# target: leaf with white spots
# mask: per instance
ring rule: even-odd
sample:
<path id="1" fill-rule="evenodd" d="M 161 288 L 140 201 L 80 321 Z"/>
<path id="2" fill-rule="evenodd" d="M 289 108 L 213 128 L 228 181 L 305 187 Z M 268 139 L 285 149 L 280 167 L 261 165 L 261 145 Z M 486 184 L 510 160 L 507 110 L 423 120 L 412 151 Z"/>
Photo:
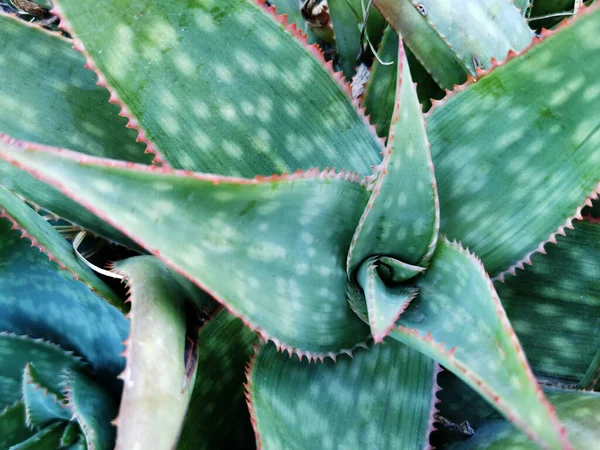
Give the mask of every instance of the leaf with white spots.
<path id="1" fill-rule="evenodd" d="M 121 342 L 126 338 L 129 324 L 121 312 L 93 292 L 81 282 L 74 279 L 73 275 L 61 269 L 57 263 L 50 260 L 36 248 L 32 248 L 29 241 L 21 238 L 19 232 L 11 229 L 10 221 L 0 217 L 0 253 L 3 257 L 0 261 L 0 330 L 49 340 L 85 358 L 97 373 L 112 377 L 116 375 L 122 370 L 124 361 L 120 354 L 123 348 Z"/>
<path id="2" fill-rule="evenodd" d="M 244 386 L 246 365 L 253 353 L 253 346 L 258 343 L 257 335 L 244 326 L 243 322 L 222 309 L 200 329 L 198 347 L 198 369 L 192 395 L 177 450 L 208 450 L 218 448 L 242 449 L 247 447 L 254 439 L 250 417 L 246 403 Z"/>
<path id="3" fill-rule="evenodd" d="M 407 307 L 410 302 L 417 294 L 418 290 L 414 288 L 405 286 L 389 287 L 383 282 L 378 272 L 378 262 L 376 258 L 371 258 L 361 265 L 357 275 L 357 280 L 365 295 L 368 314 L 368 322 L 370 326 L 372 335 L 376 343 L 383 341 L 383 339 L 394 326 L 399 316 Z"/>
<path id="4" fill-rule="evenodd" d="M 429 269 L 414 283 L 420 292 L 399 319 L 397 328 L 391 331 L 390 336 L 423 352 L 437 361 L 465 381 L 498 409 L 503 414 L 538 442 L 552 449 L 564 449 L 569 447 L 563 435 L 561 426 L 533 376 L 516 336 L 512 329 L 492 284 L 479 261 L 459 245 L 440 239 Z"/>
<path id="5" fill-rule="evenodd" d="M 496 288 L 509 318 L 524 348 L 533 370 L 539 376 L 560 379 L 563 383 L 578 384 L 589 373 L 582 386 L 588 388 L 598 375 L 599 360 L 591 365 L 600 348 L 600 257 L 600 224 L 581 221 L 575 223 L 575 229 L 557 239 L 557 244 L 548 246 L 546 255 L 534 255 L 531 266 L 517 272 L 517 276 L 508 276 L 504 283 L 496 282 Z"/>
<path id="6" fill-rule="evenodd" d="M 308 46 L 303 36 L 285 25 L 272 8 L 267 8 L 258 0 L 211 0 L 160 2 L 108 0 L 99 9 L 93 0 L 61 0 L 54 11 L 62 17 L 61 23 L 76 39 L 76 46 L 85 50 L 90 62 L 101 74 L 102 81 L 111 87 L 115 101 L 122 101 L 126 106 L 124 113 L 132 118 L 132 126 L 139 127 L 154 143 L 166 161 L 174 167 L 233 176 L 251 177 L 314 167 L 336 167 L 367 174 L 380 159 L 381 144 L 348 95 L 349 87 L 341 86 L 341 75 L 334 76 L 317 47 Z"/>
<path id="7" fill-rule="evenodd" d="M 348 81 L 355 75 L 359 57 L 366 59 L 361 48 L 361 31 L 364 23 L 363 8 L 367 3 L 362 0 L 328 0 L 328 6 L 334 33 L 338 59 L 343 73 Z M 375 49 L 379 45 L 386 22 L 373 5 L 368 12 L 368 17 L 366 27 L 366 33 L 362 43 L 368 52 L 368 38 Z"/>
<path id="8" fill-rule="evenodd" d="M 22 383 L 22 391 L 23 399 L 26 409 L 26 423 L 33 427 L 43 427 L 56 420 L 68 421 L 72 418 L 69 411 L 65 409 L 62 403 L 64 398 L 59 390 L 54 390 L 44 382 L 42 378 L 35 369 L 35 365 L 28 363 L 24 369 Z"/>
<path id="9" fill-rule="evenodd" d="M 399 42 L 396 59 L 398 66 L 397 90 L 392 123 L 382 166 L 378 166 L 370 200 L 355 233 L 348 257 L 348 272 L 351 277 L 357 268 L 367 257 L 375 255 L 384 255 L 398 260 L 403 263 L 416 266 L 426 266 L 435 248 L 439 222 L 439 212 L 435 178 L 421 111 L 404 52 L 403 45 Z"/>
<path id="10" fill-rule="evenodd" d="M 273 345 L 264 346 L 258 351 L 249 370 L 247 387 L 249 406 L 253 415 L 258 447 L 263 449 L 318 450 L 361 448 L 378 449 L 407 449 L 428 448 L 435 401 L 437 366 L 428 358 L 410 347 L 392 341 L 385 344 L 357 350 L 353 358 L 342 356 L 336 362 L 326 361 L 322 364 L 310 364 L 277 352 Z"/>
<path id="11" fill-rule="evenodd" d="M 71 48 L 72 42 L 56 33 L 51 33 L 12 16 L 0 14 L 0 40 L 2 44 L 0 59 L 0 133 L 49 145 L 69 147 L 89 154 L 149 163 L 152 159 L 144 153 L 144 146 L 135 142 L 136 134 L 125 127 L 126 120 L 117 116 L 118 108 L 108 103 L 109 95 L 104 88 L 97 86 L 95 75 L 84 68 L 85 59 Z M 120 242 L 127 241 L 122 235 L 77 204 L 64 197 L 58 190 L 45 186 L 34 178 L 19 171 L 8 164 L 0 163 L 0 183 L 47 209 L 96 233 Z"/>
<path id="12" fill-rule="evenodd" d="M 413 52 L 442 88 L 452 89 L 454 85 L 463 83 L 469 74 L 475 77 L 477 68 L 490 68 L 492 58 L 502 60 L 510 50 L 519 51 L 528 46 L 533 38 L 533 33 L 511 0 L 464 0 L 459 3 L 452 0 L 374 0 L 375 5 L 387 20 L 403 37 Z"/>
<path id="13" fill-rule="evenodd" d="M 13 445 L 17 444 L 31 436 L 34 432 L 26 425 L 25 418 L 25 406 L 21 401 L 0 410 L 0 448 L 9 448 Z"/>
<path id="14" fill-rule="evenodd" d="M 320 357 L 351 348 L 367 340 L 368 328 L 349 308 L 345 299 L 346 283 L 345 261 L 350 241 L 368 199 L 368 192 L 355 176 L 314 171 L 264 179 L 227 178 L 98 159 L 70 152 L 16 143 L 7 146 L 0 141 L 0 156 L 36 174 L 51 185 L 60 186 L 67 195 L 89 208 L 193 281 L 253 327 L 282 346 L 306 352 L 308 356 Z M 101 192 L 96 186 L 99 180 L 115 187 L 111 192 Z"/>
<path id="15" fill-rule="evenodd" d="M 397 33 L 393 28 L 388 26 L 384 32 L 378 55 L 380 60 L 387 64 L 382 64 L 377 59 L 373 61 L 369 80 L 367 84 L 362 102 L 371 122 L 376 125 L 377 132 L 380 137 L 387 139 L 389 135 L 389 131 L 392 121 L 396 97 L 396 92 L 398 85 L 398 59 L 399 37 Z"/>
<path id="16" fill-rule="evenodd" d="M 561 29 L 548 35 L 521 56 L 512 58 L 486 75 L 450 96 L 431 110 L 427 118 L 427 128 L 440 196 L 441 232 L 453 239 L 459 239 L 481 257 L 488 272 L 493 276 L 527 260 L 532 253 L 541 249 L 537 247 L 571 219 L 598 188 L 600 177 L 600 47 L 587 36 L 600 34 L 600 8 L 592 7 Z"/>
<path id="17" fill-rule="evenodd" d="M 188 367 L 187 361 L 196 362 L 198 348 L 194 345 L 197 332 L 203 320 L 190 297 L 196 289 L 188 280 L 173 272 L 152 256 L 141 256 L 128 259 L 115 264 L 115 271 L 124 276 L 130 290 L 129 300 L 132 305 L 129 317 L 131 324 L 131 333 L 127 341 L 125 354 L 127 362 L 125 370 L 121 376 L 124 386 L 118 418 L 117 449 L 151 448 L 157 450 L 170 450 L 175 448 L 189 402 L 196 368 L 195 363 Z M 196 292 L 196 301 L 203 302 L 203 293 Z M 212 300 L 207 297 L 207 306 Z"/>
<path id="18" fill-rule="evenodd" d="M 4 407 L 22 399 L 22 379 L 25 368 L 28 363 L 35 363 L 39 376 L 54 392 L 60 392 L 60 384 L 57 376 L 63 368 L 71 368 L 82 369 L 84 365 L 81 360 L 57 346 L 48 342 L 27 337 L 10 334 L 3 332 L 0 336 L 0 407 Z"/>
<path id="19" fill-rule="evenodd" d="M 573 445 L 573 450 L 589 450 L 597 447 L 600 437 L 600 394 L 595 392 L 575 391 L 558 391 L 548 391 L 547 396 L 555 408 L 559 418 L 565 426 L 568 438 Z M 532 442 L 522 433 L 505 420 L 499 419 L 489 421 L 476 430 L 475 435 L 468 439 L 450 446 L 449 450 L 538 450 L 539 446 Z"/>
<path id="20" fill-rule="evenodd" d="M 47 221 L 3 186 L 0 184 L 0 218 L 4 217 L 23 232 L 26 237 L 37 247 L 48 255 L 49 259 L 56 260 L 59 265 L 84 283 L 93 291 L 107 300 L 114 306 L 122 311 L 124 310 L 123 301 L 101 280 L 96 276 L 90 268 L 85 265 L 76 257 L 72 247 Z"/>
<path id="21" fill-rule="evenodd" d="M 92 379 L 81 373 L 70 369 L 65 369 L 62 373 L 62 390 L 67 401 L 67 405 L 71 411 L 74 418 L 79 424 L 87 442 L 88 449 L 99 450 L 114 450 L 115 428 L 111 422 L 117 416 L 118 405 L 114 398 L 110 395 Z"/>

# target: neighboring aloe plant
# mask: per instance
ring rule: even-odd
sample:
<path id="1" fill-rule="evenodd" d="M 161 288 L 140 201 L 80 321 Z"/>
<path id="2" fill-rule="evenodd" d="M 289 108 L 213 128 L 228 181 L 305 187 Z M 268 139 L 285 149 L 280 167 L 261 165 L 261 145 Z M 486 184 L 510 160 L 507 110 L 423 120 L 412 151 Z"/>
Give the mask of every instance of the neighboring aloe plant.
<path id="1" fill-rule="evenodd" d="M 59 0 L 51 10 L 72 40 L 0 14 L 0 37 L 6 44 L 0 55 L 0 159 L 1 250 L 0 321 L 2 336 L 0 444 L 22 448 L 145 449 L 253 448 L 428 448 L 434 427 L 470 420 L 476 436 L 448 444 L 456 448 L 591 448 L 598 439 L 599 395 L 593 392 L 599 379 L 600 232 L 594 200 L 600 188 L 600 48 L 592 37 L 600 33 L 600 7 L 581 8 L 576 19 L 535 39 L 520 11 L 507 0 L 468 1 L 458 12 L 445 0 L 372 2 L 381 15 L 361 1 L 331 1 L 328 10 L 339 50 L 331 62 L 297 28 L 307 29 L 301 13 L 294 16 L 297 27 L 258 0 L 144 2 Z M 128 283 L 131 306 L 81 262 L 59 231 L 18 197 L 86 230 L 143 254 L 113 263 L 109 274 Z M 368 64 L 365 51 L 383 35 L 363 98 L 355 100 L 337 67 L 350 79 L 357 64 Z M 424 67 L 448 94 L 424 115 L 412 76 Z M 10 229 L 10 223 L 51 259 L 36 253 Z M 409 68 L 404 39 L 423 67 Z M 297 0 L 277 0 L 272 4 L 293 12 Z M 545 249 L 578 218 L 574 232 Z M 439 363 L 458 378 L 441 379 Z"/>

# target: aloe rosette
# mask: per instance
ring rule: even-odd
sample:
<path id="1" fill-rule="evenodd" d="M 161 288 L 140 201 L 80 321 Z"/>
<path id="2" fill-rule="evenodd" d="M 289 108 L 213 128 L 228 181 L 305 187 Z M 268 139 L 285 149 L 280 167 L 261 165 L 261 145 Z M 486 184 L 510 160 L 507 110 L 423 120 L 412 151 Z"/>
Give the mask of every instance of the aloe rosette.
<path id="1" fill-rule="evenodd" d="M 479 1 L 468 27 L 446 1 L 372 2 L 381 13 L 365 27 L 371 39 L 384 35 L 362 99 L 354 99 L 342 75 L 296 27 L 260 1 L 133 2 L 105 1 L 101 9 L 83 1 L 59 0 L 52 11 L 72 40 L 2 15 L 0 33 L 9 43 L 0 60 L 0 71 L 17 71 L 29 89 L 0 85 L 0 148 L 3 215 L 51 258 L 35 257 L 73 287 L 57 292 L 57 300 L 43 327 L 30 331 L 25 325 L 33 313 L 25 309 L 4 326 L 15 349 L 31 335 L 54 342 L 40 344 L 76 361 L 43 370 L 36 354 L 24 356 L 10 382 L 25 386 L 0 417 L 0 425 L 29 412 L 28 394 L 48 391 L 57 416 L 47 422 L 21 421 L 15 443 L 36 436 L 80 436 L 77 445 L 99 448 L 243 448 L 254 439 L 260 448 L 428 448 L 435 423 L 472 421 L 477 436 L 450 444 L 457 448 L 588 448 L 598 438 L 594 418 L 600 408 L 596 387 L 599 367 L 597 322 L 580 314 L 598 315 L 598 223 L 593 214 L 600 184 L 599 52 L 592 36 L 600 32 L 600 8 L 582 8 L 576 18 L 535 38 L 517 8 L 506 0 Z M 113 263 L 111 273 L 129 286 L 128 304 L 78 260 L 52 226 L 19 197 L 113 242 L 145 254 Z M 351 3 L 329 2 L 343 74 L 350 78 L 363 31 Z M 441 87 L 454 89 L 423 114 L 404 43 Z M 69 333 L 59 320 L 98 325 L 107 320 L 120 331 L 112 336 Z M 94 418 L 87 418 L 76 405 L 86 389 L 95 391 Z M 441 392 L 440 366 L 458 377 Z M 477 395 L 486 401 L 469 412 L 459 407 Z M 29 265 L 19 270 L 9 263 L 5 273 L 27 276 Z M 71 298 L 76 288 L 90 300 Z"/>

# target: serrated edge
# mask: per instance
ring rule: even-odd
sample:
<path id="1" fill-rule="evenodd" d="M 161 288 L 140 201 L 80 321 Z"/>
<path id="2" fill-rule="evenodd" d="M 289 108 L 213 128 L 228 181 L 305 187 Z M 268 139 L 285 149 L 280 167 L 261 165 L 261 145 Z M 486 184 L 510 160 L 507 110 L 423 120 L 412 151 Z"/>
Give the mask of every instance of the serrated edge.
<path id="1" fill-rule="evenodd" d="M 42 385 L 40 381 L 34 378 L 31 372 L 32 363 L 27 362 L 25 366 L 22 383 L 22 394 L 23 402 L 25 406 L 25 415 L 26 425 L 31 428 L 33 428 L 33 424 L 31 422 L 31 413 L 27 403 L 25 400 L 26 398 L 26 394 L 25 389 L 26 385 L 32 385 L 35 391 L 41 390 L 43 398 L 44 397 L 50 396 L 57 404 L 62 406 L 62 402 L 56 393 L 50 391 L 48 387 Z"/>
<path id="2" fill-rule="evenodd" d="M 72 412 L 72 419 L 78 423 L 84 436 L 88 450 L 95 450 L 95 444 L 93 441 L 96 437 L 96 433 L 95 429 L 91 428 L 81 415 L 78 408 L 75 403 L 73 396 L 73 370 L 66 368 L 64 368 L 61 372 L 60 376 L 62 380 L 62 392 L 65 398 L 65 406 Z"/>
<path id="3" fill-rule="evenodd" d="M 525 265 L 532 265 L 531 257 L 534 255 L 539 253 L 545 255 L 546 251 L 545 246 L 549 243 L 556 244 L 558 235 L 566 236 L 566 232 L 565 229 L 574 229 L 573 220 L 585 220 L 593 222 L 591 216 L 588 218 L 581 215 L 581 211 L 587 206 L 592 206 L 592 200 L 597 199 L 600 193 L 600 181 L 593 190 L 585 199 L 583 203 L 578 206 L 574 214 L 566 219 L 564 223 L 558 227 L 558 229 L 552 232 L 549 237 L 537 245 L 537 247 L 529 251 L 525 256 L 515 263 L 492 278 L 492 281 L 497 281 L 504 282 L 507 274 L 516 275 L 516 269 L 524 270 Z"/>
<path id="4" fill-rule="evenodd" d="M 88 363 L 81 357 L 75 354 L 75 352 L 63 349 L 62 347 L 48 340 L 41 338 L 33 338 L 26 334 L 22 335 L 7 331 L 0 331 L 0 338 L 6 338 L 19 340 L 24 341 L 31 341 L 43 346 L 47 348 L 51 348 L 56 351 L 66 356 L 72 360 L 78 369 L 84 369 L 88 367 Z"/>
<path id="5" fill-rule="evenodd" d="M 164 157 L 153 142 L 149 139 L 139 123 L 117 93 L 115 89 L 108 83 L 105 76 L 95 63 L 91 55 L 87 52 L 83 43 L 74 32 L 72 26 L 64 14 L 58 0 L 53 0 L 53 7 L 48 11 L 59 19 L 58 27 L 70 34 L 73 38 L 72 45 L 74 49 L 82 54 L 86 61 L 84 67 L 94 72 L 97 77 L 96 85 L 105 88 L 110 94 L 108 103 L 115 104 L 121 108 L 119 116 L 129 119 L 126 128 L 134 129 L 139 134 L 135 141 L 140 142 L 146 145 L 145 153 L 149 153 L 154 155 L 153 163 L 159 163 L 169 168 L 169 166 Z"/>
<path id="6" fill-rule="evenodd" d="M 19 18 L 14 14 L 4 12 L 0 11 L 0 15 L 16 22 L 26 27 L 30 28 L 35 29 L 55 38 L 62 40 L 68 43 L 72 43 L 72 41 L 58 32 L 55 32 L 43 27 L 37 22 L 29 22 Z"/>
<path id="7" fill-rule="evenodd" d="M 252 345 L 254 351 L 246 365 L 245 372 L 246 381 L 244 383 L 244 394 L 250 418 L 251 423 L 254 433 L 256 442 L 257 450 L 262 450 L 262 443 L 259 431 L 258 430 L 258 422 L 252 399 L 253 377 L 255 366 L 256 357 L 257 357 L 259 353 L 266 343 L 256 343 Z"/>
<path id="8" fill-rule="evenodd" d="M 465 90 L 470 86 L 493 72 L 497 68 L 505 65 L 512 60 L 517 58 L 525 54 L 542 42 L 560 32 L 563 28 L 567 28 L 581 17 L 590 13 L 599 8 L 600 3 L 597 2 L 589 6 L 583 6 L 577 15 L 567 20 L 563 20 L 557 27 L 551 30 L 543 29 L 539 37 L 534 35 L 532 42 L 525 48 L 517 52 L 513 50 L 509 50 L 506 56 L 503 60 L 499 61 L 495 58 L 491 58 L 491 66 L 487 69 L 476 69 L 477 80 L 472 75 L 468 75 L 466 82 L 460 85 L 456 85 L 452 90 L 445 89 L 446 94 L 441 100 L 431 99 L 432 106 L 425 115 L 425 119 L 429 118 L 436 110 L 444 107 L 448 101 L 455 97 L 459 93 Z"/>
<path id="9" fill-rule="evenodd" d="M 435 415 L 440 412 L 436 406 L 442 402 L 437 395 L 442 389 L 438 382 L 438 377 L 440 373 L 444 370 L 441 365 L 434 361 L 434 368 L 432 388 L 432 396 L 430 404 L 429 412 L 429 416 L 425 438 L 424 450 L 433 450 L 437 447 L 431 446 L 430 439 L 431 435 L 436 429 L 434 425 L 435 421 Z"/>
<path id="10" fill-rule="evenodd" d="M 527 377 L 534 389 L 540 404 L 545 407 L 550 420 L 558 432 L 558 437 L 564 450 L 573 450 L 567 438 L 566 428 L 558 419 L 554 406 L 547 400 L 528 363 L 523 350 L 516 334 L 512 327 L 492 282 L 479 258 L 467 248 L 463 247 L 461 243 L 455 240 L 451 242 L 446 239 L 446 243 L 475 263 L 480 274 L 486 281 L 496 308 L 496 312 L 500 322 L 516 351 L 517 357 L 523 368 Z M 513 423 L 519 427 L 529 438 L 541 445 L 545 444 L 531 431 L 527 423 L 513 415 L 510 408 L 505 405 L 504 400 L 491 388 L 487 384 L 460 362 L 456 361 L 455 355 L 456 346 L 446 351 L 444 342 L 436 342 L 429 331 L 424 337 L 418 330 L 400 325 L 395 330 L 427 344 L 449 359 L 452 363 L 454 368 L 460 372 L 470 381 L 481 389 L 486 395 L 489 401 Z"/>
<path id="11" fill-rule="evenodd" d="M 59 148 L 19 141 L 0 134 L 0 138 L 19 151 L 29 151 L 49 153 L 76 162 L 81 165 L 95 165 L 101 167 L 117 168 L 129 171 L 147 172 L 169 176 L 175 176 L 200 180 L 218 184 L 222 182 L 244 185 L 255 185 L 272 182 L 291 181 L 306 179 L 336 179 L 354 183 L 364 186 L 364 182 L 358 174 L 351 172 L 328 170 L 310 169 L 304 172 L 298 171 L 292 174 L 275 175 L 268 177 L 257 177 L 250 179 L 196 173 L 186 170 L 176 170 L 169 167 L 159 167 L 95 157 Z M 158 258 L 175 271 L 212 296 L 216 301 L 222 305 L 234 316 L 240 319 L 249 329 L 258 333 L 263 339 L 272 341 L 280 351 L 286 351 L 290 354 L 297 354 L 300 358 L 305 357 L 310 361 L 322 361 L 328 357 L 335 361 L 338 354 L 344 353 L 350 355 L 357 347 L 365 347 L 367 341 L 358 343 L 352 347 L 324 353 L 305 351 L 283 344 L 279 339 L 272 337 L 263 329 L 253 324 L 212 290 L 179 268 L 173 262 L 161 255 L 160 251 L 151 247 L 143 245 L 141 240 L 124 232 L 120 225 L 106 218 L 102 213 L 97 212 L 94 206 L 85 201 L 76 200 L 78 196 L 58 183 L 50 180 L 46 183 L 59 190 L 62 194 L 78 203 L 95 214 L 104 221 Z M 36 170 L 24 168 L 21 164 L 7 156 L 0 155 L 0 158 L 29 173 L 39 180 L 48 179 Z"/>

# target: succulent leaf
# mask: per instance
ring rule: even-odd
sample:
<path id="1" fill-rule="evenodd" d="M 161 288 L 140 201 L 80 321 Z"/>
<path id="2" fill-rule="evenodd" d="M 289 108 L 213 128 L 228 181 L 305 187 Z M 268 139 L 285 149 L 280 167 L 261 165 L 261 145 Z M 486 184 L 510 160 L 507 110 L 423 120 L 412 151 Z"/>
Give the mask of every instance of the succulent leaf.
<path id="1" fill-rule="evenodd" d="M 305 34 L 309 43 L 314 43 L 317 41 L 317 37 L 313 33 L 307 22 L 303 17 L 301 11 L 301 6 L 302 0 L 269 0 L 269 3 L 274 6 L 278 14 L 287 16 L 287 20 L 290 24 L 294 24 L 298 30 Z"/>
<path id="2" fill-rule="evenodd" d="M 287 176 L 258 179 L 227 178 L 98 159 L 70 152 L 36 147 L 29 144 L 3 144 L 0 140 L 0 156 L 31 171 L 52 185 L 60 185 L 65 193 L 111 223 L 211 294 L 237 316 L 242 316 L 247 324 L 284 347 L 306 352 L 309 357 L 321 357 L 354 347 L 367 339 L 368 329 L 353 313 L 345 301 L 346 282 L 345 261 L 351 237 L 367 201 L 367 192 L 354 176 L 314 171 Z M 113 185 L 111 192 L 99 190 L 98 185 Z"/>
<path id="3" fill-rule="evenodd" d="M 0 376 L 6 380 L 13 380 L 13 383 L 0 383 L 0 405 L 4 406 L 9 405 L 18 400 L 22 400 L 21 382 L 24 371 L 27 364 L 35 361 L 36 368 L 40 378 L 49 389 L 54 392 L 60 392 L 60 383 L 56 375 L 64 368 L 73 368 L 81 370 L 85 367 L 82 361 L 55 345 L 45 341 L 24 336 L 20 336 L 3 332 L 0 336 Z"/>
<path id="4" fill-rule="evenodd" d="M 415 285 L 419 290 L 419 294 L 400 317 L 397 328 L 391 332 L 390 336 L 418 349 L 434 359 L 465 381 L 533 439 L 549 448 L 568 448 L 561 426 L 540 389 L 529 367 L 516 336 L 512 329 L 493 286 L 480 261 L 457 244 L 440 239 L 430 266 L 423 276 L 416 280 Z"/>
<path id="5" fill-rule="evenodd" d="M 600 224 L 579 221 L 567 235 L 558 237 L 557 245 L 549 246 L 546 255 L 533 255 L 532 266 L 518 272 L 516 277 L 509 276 L 504 283 L 496 283 L 496 288 L 509 318 L 524 348 L 531 366 L 538 376 L 558 378 L 567 383 L 578 383 L 583 379 L 600 347 L 600 287 L 598 283 L 600 276 Z M 597 372 L 599 361 L 597 361 L 589 374 Z M 593 379 L 592 375 L 582 386 L 586 387 Z"/>
<path id="6" fill-rule="evenodd" d="M 189 313 L 190 317 L 186 317 L 186 311 L 190 310 L 191 296 L 194 290 L 190 282 L 172 271 L 153 256 L 141 256 L 128 259 L 115 264 L 115 271 L 125 276 L 130 290 L 129 300 L 132 305 L 129 317 L 131 324 L 131 333 L 127 341 L 126 368 L 122 375 L 124 386 L 119 412 L 116 449 L 148 448 L 169 450 L 175 448 L 191 395 L 190 383 L 193 379 L 197 367 L 194 363 L 190 374 L 186 365 L 186 332 L 188 320 L 193 320 L 194 306 Z M 197 348 L 193 348 L 192 360 L 197 361 Z M 196 300 L 202 302 L 202 293 L 196 293 Z M 197 316 L 198 327 L 204 320 Z M 197 335 L 197 329 L 192 331 Z"/>
<path id="7" fill-rule="evenodd" d="M 135 143 L 135 133 L 125 127 L 126 121 L 117 116 L 118 108 L 108 103 L 109 95 L 104 88 L 95 85 L 95 76 L 84 68 L 85 59 L 71 48 L 71 41 L 11 16 L 0 14 L 0 40 L 3 44 L 0 65 L 0 99 L 0 133 L 23 139 L 50 145 L 70 147 L 92 155 L 113 157 L 138 162 L 150 162 L 150 158 L 144 154 L 144 147 Z M 35 203 L 98 234 L 119 242 L 130 243 L 122 235 L 99 220 L 82 207 L 60 194 L 58 190 L 48 187 L 31 177 L 2 162 L 0 166 L 0 183 L 6 186 Z"/>
<path id="8" fill-rule="evenodd" d="M 439 211 L 435 178 L 421 110 L 401 42 L 400 41 L 397 55 L 398 69 L 398 85 L 392 122 L 383 161 L 377 172 L 370 200 L 361 218 L 350 248 L 347 265 L 350 276 L 368 256 L 381 255 L 391 257 L 410 265 L 425 266 L 433 253 L 437 239 L 439 223 Z"/>
<path id="9" fill-rule="evenodd" d="M 59 448 L 61 438 L 65 427 L 63 423 L 54 423 L 38 431 L 32 436 L 18 444 L 12 446 L 9 450 L 54 450 Z"/>
<path id="10" fill-rule="evenodd" d="M 32 364 L 26 364 L 24 371 L 22 385 L 23 401 L 26 408 L 26 422 L 33 427 L 43 427 L 51 422 L 59 420 L 69 421 L 71 416 L 62 404 L 64 398 L 60 391 L 53 391 L 51 387 L 45 384 L 41 377 L 37 372 Z"/>
<path id="11" fill-rule="evenodd" d="M 429 426 L 434 411 L 437 369 L 433 361 L 410 347 L 392 341 L 385 344 L 357 350 L 353 359 L 343 355 L 337 362 L 326 361 L 322 364 L 310 364 L 277 352 L 272 344 L 265 346 L 258 351 L 249 370 L 247 387 L 249 404 L 254 416 L 258 447 L 266 450 L 283 448 L 288 449 L 363 448 L 428 448 Z"/>
<path id="12" fill-rule="evenodd" d="M 396 101 L 396 92 L 398 85 L 398 59 L 399 37 L 396 31 L 392 27 L 387 27 L 384 32 L 379 50 L 379 58 L 384 62 L 393 62 L 393 64 L 381 64 L 378 60 L 374 60 L 369 79 L 362 102 L 371 121 L 376 126 L 377 134 L 381 137 L 387 139 L 389 135 L 389 130 L 392 123 L 393 114 Z"/>
<path id="13" fill-rule="evenodd" d="M 519 58 L 511 58 L 488 74 L 448 97 L 429 112 L 427 128 L 440 196 L 441 232 L 452 238 L 459 239 L 480 256 L 492 277 L 527 260 L 532 253 L 540 250 L 539 245 L 564 226 L 569 226 L 572 218 L 598 188 L 600 168 L 600 104 L 595 100 L 600 90 L 597 74 L 600 70 L 600 51 L 586 37 L 600 33 L 600 8 L 585 9 L 578 19 L 554 33 L 548 33 Z"/>
<path id="14" fill-rule="evenodd" d="M 175 167 L 234 176 L 250 177 L 313 167 L 339 167 L 365 174 L 378 162 L 381 144 L 347 94 L 348 88 L 326 67 L 319 49 L 307 45 L 303 36 L 258 0 L 234 0 L 190 2 L 175 2 L 168 5 L 137 0 L 124 3 L 119 0 L 104 1 L 102 8 L 96 8 L 94 1 L 62 0 L 54 10 L 62 18 L 61 25 L 76 37 L 76 47 L 85 52 L 89 64 L 99 71 L 101 83 L 111 86 L 114 100 L 124 105 L 124 114 L 131 117 L 131 124 L 154 142 L 166 161 Z M 223 124 L 228 124 L 225 137 Z"/>
<path id="15" fill-rule="evenodd" d="M 600 393 L 580 391 L 557 391 L 546 394 L 556 409 L 557 414 L 566 427 L 569 439 L 573 444 L 573 448 L 577 450 L 585 450 L 595 448 L 600 438 L 600 422 L 599 418 L 600 406 Z M 524 450 L 538 450 L 538 446 L 528 440 L 526 436 L 513 427 L 507 422 L 501 419 L 490 421 L 477 430 L 476 434 L 468 440 L 450 446 L 449 450 L 511 450 L 515 449 Z"/>
<path id="16" fill-rule="evenodd" d="M 0 263 L 0 331 L 8 331 L 12 333 L 50 340 L 65 349 L 73 351 L 87 360 L 96 372 L 109 376 L 114 376 L 122 370 L 124 359 L 118 355 L 122 352 L 122 341 L 126 338 L 129 324 L 120 312 L 94 293 L 86 286 L 38 251 L 30 248 L 30 242 L 20 238 L 18 231 L 11 230 L 10 221 L 0 218 L 0 249 L 2 256 Z M 20 381 L 24 364 L 18 376 Z M 35 358 L 24 362 L 36 362 Z"/>
<path id="17" fill-rule="evenodd" d="M 111 422 L 117 416 L 118 406 L 113 397 L 94 381 L 85 375 L 77 371 L 65 368 L 62 373 L 62 391 L 66 398 L 68 406 L 71 410 L 74 418 L 79 424 L 87 442 L 88 449 L 99 450 L 110 450 L 114 449 L 115 427 Z"/>
<path id="18" fill-rule="evenodd" d="M 23 230 L 25 236 L 29 238 L 32 244 L 48 255 L 50 260 L 56 260 L 60 267 L 69 272 L 76 278 L 80 280 L 96 293 L 106 299 L 114 306 L 122 311 L 125 309 L 122 300 L 86 266 L 77 259 L 70 244 L 44 219 L 2 185 L 0 185 L 0 217 L 5 217 L 16 227 Z"/>
<path id="19" fill-rule="evenodd" d="M 355 75 L 359 57 L 362 56 L 361 41 L 361 33 L 364 22 L 363 7 L 366 3 L 361 0 L 328 0 L 328 5 L 334 32 L 338 58 L 344 75 L 348 81 Z M 380 13 L 372 5 L 368 12 L 368 16 L 366 26 L 366 34 L 375 48 L 381 39 L 384 27 L 386 23 Z M 368 45 L 365 37 L 363 45 Z"/>
<path id="20" fill-rule="evenodd" d="M 467 0 L 459 4 L 449 0 L 374 0 L 375 5 L 387 20 L 403 37 L 409 47 L 442 88 L 450 89 L 466 80 L 468 74 L 475 77 L 479 68 L 487 68 L 491 66 L 492 58 L 502 60 L 510 50 L 519 51 L 528 46 L 531 42 L 533 35 L 526 22 L 510 0 Z"/>
<path id="21" fill-rule="evenodd" d="M 33 430 L 26 425 L 25 414 L 25 405 L 20 401 L 5 407 L 0 413 L 0 444 L 1 448 L 8 448 L 28 438 L 34 433 Z"/>
<path id="22" fill-rule="evenodd" d="M 199 338 L 198 370 L 190 402 L 177 450 L 198 450 L 220 448 L 246 448 L 254 438 L 248 410 L 246 406 L 244 385 L 244 369 L 253 352 L 253 346 L 258 343 L 257 336 L 244 326 L 243 322 L 222 309 L 200 329 Z"/>

